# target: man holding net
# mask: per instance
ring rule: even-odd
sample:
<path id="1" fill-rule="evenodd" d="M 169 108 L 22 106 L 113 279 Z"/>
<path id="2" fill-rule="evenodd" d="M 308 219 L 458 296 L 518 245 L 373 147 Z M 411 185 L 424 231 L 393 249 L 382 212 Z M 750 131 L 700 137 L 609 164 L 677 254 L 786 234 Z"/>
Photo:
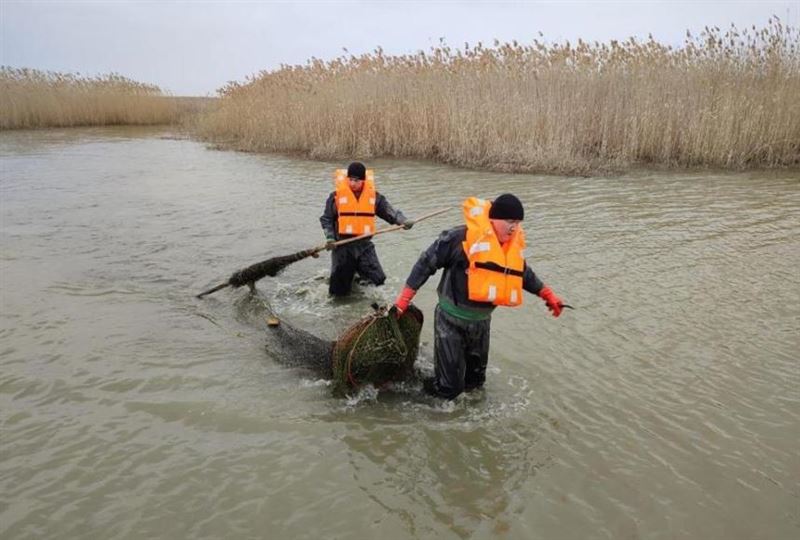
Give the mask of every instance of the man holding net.
<path id="1" fill-rule="evenodd" d="M 405 229 L 410 229 L 414 222 L 406 218 L 401 211 L 394 209 L 385 197 L 376 191 L 372 170 L 367 170 L 361 162 L 352 162 L 346 171 L 337 169 L 335 176 L 335 190 L 328 197 L 320 223 L 325 234 L 329 250 L 332 249 L 329 289 L 330 294 L 336 296 L 345 296 L 350 293 L 355 273 L 375 285 L 382 285 L 386 277 L 377 256 L 374 245 L 370 239 L 355 242 L 334 248 L 333 243 L 339 240 L 361 235 L 375 233 L 375 215 L 391 224 L 403 225 Z"/>
<path id="2" fill-rule="evenodd" d="M 537 277 L 524 258 L 525 239 L 521 224 L 525 214 L 520 200 L 512 194 L 504 194 L 491 201 L 470 197 L 463 204 L 465 224 L 443 232 L 439 237 L 418 259 L 394 304 L 399 314 L 407 309 L 417 290 L 442 267 L 444 271 L 437 289 L 439 300 L 434 317 L 434 348 L 435 378 L 425 382 L 425 390 L 444 399 L 455 399 L 460 393 L 483 387 L 488 358 L 491 315 L 496 306 L 518 306 L 522 304 L 522 290 L 541 297 L 555 317 L 559 316 L 564 305 L 559 297 Z"/>

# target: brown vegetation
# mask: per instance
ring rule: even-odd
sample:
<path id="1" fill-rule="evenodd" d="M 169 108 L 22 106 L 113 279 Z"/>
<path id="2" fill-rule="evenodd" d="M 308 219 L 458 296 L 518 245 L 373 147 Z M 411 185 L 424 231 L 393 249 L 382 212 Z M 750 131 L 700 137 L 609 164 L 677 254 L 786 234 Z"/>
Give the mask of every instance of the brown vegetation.
<path id="1" fill-rule="evenodd" d="M 649 39 L 607 43 L 521 44 L 517 42 L 453 49 L 444 44 L 428 52 L 402 56 L 388 56 L 379 48 L 369 55 L 341 57 L 327 62 L 313 58 L 304 66 L 286 66 L 222 88 L 220 104 L 203 117 L 197 128 L 201 136 L 242 150 L 299 153 L 317 158 L 344 159 L 353 157 L 398 156 L 428 158 L 469 167 L 514 171 L 584 172 L 642 164 L 688 167 L 701 166 L 726 168 L 800 166 L 800 49 L 797 32 L 774 17 L 764 29 L 708 29 L 695 38 L 688 33 L 683 46 L 674 48 Z"/>
<path id="2" fill-rule="evenodd" d="M 186 114 L 198 111 L 204 104 L 196 98 L 174 98 L 163 93 L 157 86 L 139 83 L 118 75 L 109 75 L 92 78 L 83 78 L 77 75 L 41 71 L 29 69 L 16 69 L 3 66 L 0 70 L 0 129 L 112 125 L 125 124 L 165 124 L 177 122 Z"/>

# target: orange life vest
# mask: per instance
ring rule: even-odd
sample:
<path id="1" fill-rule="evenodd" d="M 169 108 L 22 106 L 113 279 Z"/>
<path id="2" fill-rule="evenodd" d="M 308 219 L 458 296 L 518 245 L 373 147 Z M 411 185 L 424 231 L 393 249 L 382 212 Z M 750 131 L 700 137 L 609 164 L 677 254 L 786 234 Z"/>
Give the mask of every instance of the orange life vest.
<path id="1" fill-rule="evenodd" d="M 467 227 L 466 239 L 463 243 L 463 248 L 469 262 L 467 273 L 468 291 L 468 298 L 473 301 L 488 302 L 498 306 L 518 306 L 522 304 L 523 294 L 523 273 L 525 266 L 524 250 L 525 246 L 524 232 L 518 227 L 505 246 L 500 245 L 489 218 L 491 202 L 470 196 L 463 204 L 464 217 Z"/>
<path id="2" fill-rule="evenodd" d="M 335 200 L 338 216 L 338 234 L 357 235 L 375 233 L 375 215 L 376 193 L 373 170 L 369 169 L 366 172 L 366 179 L 359 197 L 356 197 L 350 188 L 346 169 L 337 169 L 334 174 Z"/>

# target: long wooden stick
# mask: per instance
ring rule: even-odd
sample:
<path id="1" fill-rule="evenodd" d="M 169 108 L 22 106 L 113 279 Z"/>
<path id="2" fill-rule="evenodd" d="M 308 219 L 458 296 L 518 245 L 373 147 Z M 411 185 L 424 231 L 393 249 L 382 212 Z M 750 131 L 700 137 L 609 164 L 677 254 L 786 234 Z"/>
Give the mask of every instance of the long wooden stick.
<path id="1" fill-rule="evenodd" d="M 402 229 L 404 225 L 395 225 L 374 231 L 376 232 L 337 241 L 329 245 L 326 243 L 291 255 L 272 258 L 250 266 L 234 274 L 231 279 L 199 294 L 195 297 L 200 298 L 224 288 L 233 285 L 232 279 L 240 276 L 242 272 L 253 274 L 259 279 L 267 275 L 275 275 L 286 266 L 299 260 L 312 256 L 331 247 L 335 248 L 349 243 L 367 239 L 382 234 Z M 415 220 L 414 224 L 450 210 L 450 208 L 445 208 L 422 216 Z M 236 287 L 245 283 L 239 283 L 240 278 L 236 280 Z"/>
<path id="2" fill-rule="evenodd" d="M 332 244 L 333 247 L 336 247 L 382 234 L 402 229 L 405 227 L 400 224 L 377 230 L 373 233 L 369 233 L 346 239 L 337 241 Z M 449 208 L 445 208 L 424 215 L 414 220 L 414 224 L 443 213 L 451 209 Z M 314 248 L 321 251 L 327 248 L 327 244 Z"/>

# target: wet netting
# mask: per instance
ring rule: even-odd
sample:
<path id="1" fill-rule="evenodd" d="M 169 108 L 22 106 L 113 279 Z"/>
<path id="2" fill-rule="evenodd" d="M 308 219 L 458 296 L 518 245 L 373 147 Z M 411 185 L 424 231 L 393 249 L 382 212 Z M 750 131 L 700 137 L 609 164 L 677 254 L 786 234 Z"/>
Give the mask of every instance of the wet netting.
<path id="1" fill-rule="evenodd" d="M 267 276 L 275 276 L 287 266 L 292 263 L 306 258 L 313 255 L 320 250 L 316 248 L 312 248 L 289 255 L 270 258 L 237 271 L 229 278 L 228 284 L 234 287 L 239 287 L 249 283 L 257 281 Z"/>
<path id="2" fill-rule="evenodd" d="M 423 322 L 422 312 L 412 304 L 398 319 L 393 310 L 379 309 L 362 319 L 342 333 L 334 344 L 332 355 L 332 372 L 334 393 L 338 395 L 347 395 L 365 384 L 371 384 L 378 387 L 390 382 L 398 382 L 410 379 L 413 374 L 413 366 L 418 353 L 420 334 Z"/>

